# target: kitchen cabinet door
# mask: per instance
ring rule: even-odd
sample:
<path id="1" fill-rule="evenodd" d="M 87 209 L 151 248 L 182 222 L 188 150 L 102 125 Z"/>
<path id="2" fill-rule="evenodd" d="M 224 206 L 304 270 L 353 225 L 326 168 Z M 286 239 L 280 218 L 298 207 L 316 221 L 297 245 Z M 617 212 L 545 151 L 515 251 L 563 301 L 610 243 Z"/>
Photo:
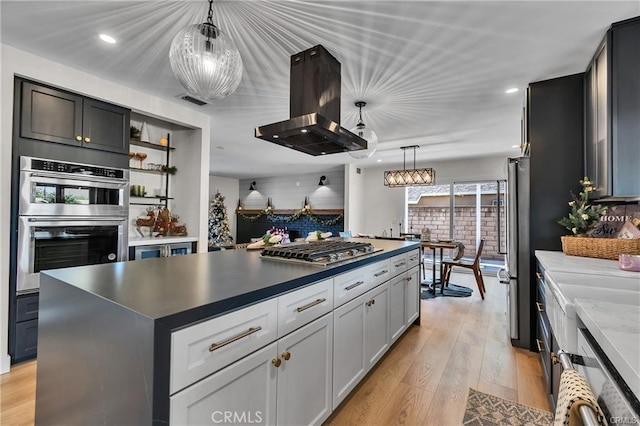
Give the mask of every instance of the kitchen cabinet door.
<path id="1" fill-rule="evenodd" d="M 59 143 L 123 154 L 128 154 L 129 148 L 129 136 L 130 110 L 121 107 L 61 90 L 48 87 L 27 81 L 21 81 L 21 108 L 20 137 L 49 142 Z"/>
<path id="2" fill-rule="evenodd" d="M 273 363 L 277 358 L 277 343 L 275 342 L 170 397 L 170 424 L 175 425 L 199 425 L 220 423 L 257 424 L 276 425 L 276 409 L 277 369 Z"/>
<path id="3" fill-rule="evenodd" d="M 406 299 L 405 300 L 406 305 L 405 309 L 406 315 L 406 322 L 407 326 L 411 325 L 419 316 L 420 302 L 420 271 L 418 267 L 416 267 L 407 272 L 407 276 L 405 294 Z"/>
<path id="4" fill-rule="evenodd" d="M 125 154 L 129 153 L 130 111 L 124 108 L 89 98 L 85 98 L 83 104 L 83 139 L 84 147 Z"/>
<path id="5" fill-rule="evenodd" d="M 332 411 L 332 379 L 333 357 L 333 314 L 329 313 L 298 330 L 278 340 L 278 355 L 282 362 L 278 369 L 277 390 L 277 424 L 282 425 L 311 425 L 320 424 L 327 419 Z"/>
<path id="6" fill-rule="evenodd" d="M 407 314 L 406 310 L 407 306 L 407 279 L 406 275 L 401 275 L 389 281 L 389 319 L 391 343 L 395 342 L 402 334 L 406 328 L 407 318 Z"/>
<path id="7" fill-rule="evenodd" d="M 390 345 L 389 330 L 389 302 L 390 298 L 389 291 L 389 283 L 386 283 L 365 294 L 366 298 L 365 307 L 365 364 L 367 372 L 381 358 L 388 349 Z"/>
<path id="8" fill-rule="evenodd" d="M 335 409 L 342 401 L 357 385 L 364 376 L 366 371 L 364 350 L 365 346 L 364 340 L 365 332 L 365 303 L 368 299 L 368 292 L 334 310 L 334 343 L 333 352 L 335 361 L 333 371 L 333 408 Z"/>
<path id="9" fill-rule="evenodd" d="M 51 142 L 68 144 L 78 146 L 82 146 L 82 123 L 83 97 L 78 95 L 23 81 L 21 92 L 21 113 L 20 136 L 24 138 L 34 139 Z"/>

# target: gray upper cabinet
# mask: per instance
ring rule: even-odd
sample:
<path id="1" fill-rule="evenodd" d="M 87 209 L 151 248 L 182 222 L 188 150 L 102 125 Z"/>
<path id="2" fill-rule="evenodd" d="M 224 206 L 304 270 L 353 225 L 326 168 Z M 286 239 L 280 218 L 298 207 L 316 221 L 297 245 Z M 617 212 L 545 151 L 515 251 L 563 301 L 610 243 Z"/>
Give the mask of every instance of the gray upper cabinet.
<path id="1" fill-rule="evenodd" d="M 634 197 L 640 194 L 640 77 L 640 17 L 613 24 L 598 48 L 585 74 L 585 173 L 595 184 L 594 198 L 615 197 Z"/>
<path id="2" fill-rule="evenodd" d="M 130 113 L 128 109 L 61 90 L 26 81 L 21 81 L 20 137 L 50 142 L 59 143 L 125 154 L 129 152 L 129 133 Z"/>

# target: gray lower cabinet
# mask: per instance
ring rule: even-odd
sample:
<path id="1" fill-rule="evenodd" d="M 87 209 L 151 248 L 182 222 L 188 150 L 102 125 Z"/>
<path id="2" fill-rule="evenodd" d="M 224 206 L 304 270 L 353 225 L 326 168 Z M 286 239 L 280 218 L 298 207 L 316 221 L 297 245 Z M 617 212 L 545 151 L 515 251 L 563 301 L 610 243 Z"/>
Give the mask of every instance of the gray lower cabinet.
<path id="1" fill-rule="evenodd" d="M 15 316 L 16 324 L 13 344 L 14 348 L 12 356 L 14 362 L 18 362 L 32 358 L 37 355 L 38 325 L 38 318 L 39 296 L 37 293 L 29 295 L 18 296 L 16 300 L 16 309 Z"/>

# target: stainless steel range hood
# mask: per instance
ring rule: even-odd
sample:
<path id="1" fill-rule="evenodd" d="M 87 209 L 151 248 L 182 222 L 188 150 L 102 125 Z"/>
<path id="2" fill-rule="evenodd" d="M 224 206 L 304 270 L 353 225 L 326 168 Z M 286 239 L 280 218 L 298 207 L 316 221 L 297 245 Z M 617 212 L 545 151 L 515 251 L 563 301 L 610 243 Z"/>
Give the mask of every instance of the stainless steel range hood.
<path id="1" fill-rule="evenodd" d="M 280 122 L 255 128 L 255 137 L 315 156 L 367 149 L 367 141 L 344 128 L 340 126 L 340 106 L 341 84 L 340 64 L 323 46 L 319 45 L 291 56 L 290 87 L 290 119 Z"/>

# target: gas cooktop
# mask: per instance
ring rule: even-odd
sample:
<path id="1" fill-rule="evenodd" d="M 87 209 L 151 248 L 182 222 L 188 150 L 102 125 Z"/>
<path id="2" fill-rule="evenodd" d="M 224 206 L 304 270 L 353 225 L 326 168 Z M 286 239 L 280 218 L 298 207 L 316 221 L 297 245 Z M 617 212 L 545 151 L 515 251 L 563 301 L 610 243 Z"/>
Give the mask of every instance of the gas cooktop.
<path id="1" fill-rule="evenodd" d="M 329 240 L 303 243 L 294 243 L 281 246 L 269 247 L 262 250 L 261 257 L 265 259 L 325 266 L 348 260 L 350 260 L 381 251 L 383 249 L 376 249 L 371 243 L 347 241 Z"/>

